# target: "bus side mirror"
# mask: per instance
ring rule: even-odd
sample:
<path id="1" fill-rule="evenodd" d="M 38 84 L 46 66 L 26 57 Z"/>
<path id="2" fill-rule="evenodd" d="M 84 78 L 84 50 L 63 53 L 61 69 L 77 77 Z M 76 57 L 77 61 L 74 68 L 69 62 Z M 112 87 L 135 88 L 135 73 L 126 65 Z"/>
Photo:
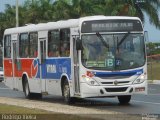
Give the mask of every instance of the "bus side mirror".
<path id="1" fill-rule="evenodd" d="M 144 36 L 145 42 L 149 42 L 148 33 L 148 31 L 144 31 Z"/>
<path id="2" fill-rule="evenodd" d="M 147 56 L 150 55 L 151 51 L 149 47 L 149 40 L 148 35 L 148 31 L 144 31 L 144 38 L 146 45 L 146 52 Z"/>
<path id="3" fill-rule="evenodd" d="M 81 50 L 82 48 L 82 42 L 80 38 L 77 38 L 76 41 L 76 50 Z"/>

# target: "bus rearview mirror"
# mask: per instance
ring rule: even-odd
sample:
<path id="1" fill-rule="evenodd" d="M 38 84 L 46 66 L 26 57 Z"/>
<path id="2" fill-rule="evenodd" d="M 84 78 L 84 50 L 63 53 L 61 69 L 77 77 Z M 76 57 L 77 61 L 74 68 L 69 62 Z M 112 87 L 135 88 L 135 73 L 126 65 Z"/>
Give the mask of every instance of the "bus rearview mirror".
<path id="1" fill-rule="evenodd" d="M 144 34 L 145 42 L 149 42 L 148 33 L 148 31 L 144 31 Z"/>

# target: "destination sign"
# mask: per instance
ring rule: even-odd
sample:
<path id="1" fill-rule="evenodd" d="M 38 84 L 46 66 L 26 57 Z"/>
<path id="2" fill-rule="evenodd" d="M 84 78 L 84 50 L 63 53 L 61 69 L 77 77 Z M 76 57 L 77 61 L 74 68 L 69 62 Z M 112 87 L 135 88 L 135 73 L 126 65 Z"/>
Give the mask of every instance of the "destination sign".
<path id="1" fill-rule="evenodd" d="M 82 28 L 81 32 L 83 33 L 98 32 L 119 32 L 134 31 L 140 31 L 144 30 L 142 28 L 141 22 L 137 20 L 98 20 L 94 21 L 86 21 L 82 23 Z"/>

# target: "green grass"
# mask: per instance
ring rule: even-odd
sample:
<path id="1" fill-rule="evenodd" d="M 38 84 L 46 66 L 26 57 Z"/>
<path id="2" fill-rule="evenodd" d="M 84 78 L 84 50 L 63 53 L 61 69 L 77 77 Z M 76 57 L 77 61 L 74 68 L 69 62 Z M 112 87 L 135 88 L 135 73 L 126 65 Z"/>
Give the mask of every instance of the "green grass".
<path id="1" fill-rule="evenodd" d="M 148 79 L 151 80 L 160 80 L 160 61 L 152 61 L 148 64 L 147 69 L 148 67 Z"/>
<path id="2" fill-rule="evenodd" d="M 0 120 L 2 119 L 3 120 L 102 120 L 107 118 L 107 120 L 128 120 L 129 117 L 131 119 L 129 120 L 134 120 L 142 118 L 143 117 L 135 115 L 117 114 L 107 114 L 107 111 L 106 114 L 88 114 L 84 115 L 80 114 L 77 115 L 65 114 L 50 112 L 42 110 L 36 109 L 31 109 L 23 107 L 19 107 L 11 105 L 0 104 Z"/>
<path id="3" fill-rule="evenodd" d="M 0 117 L 5 119 L 6 118 L 11 119 L 7 117 L 13 117 L 13 119 L 15 119 L 19 120 L 20 118 L 26 120 L 30 119 L 30 120 L 34 119 L 32 120 L 97 120 L 99 119 L 95 119 L 84 116 L 79 116 L 75 115 L 65 114 L 50 112 L 42 110 L 36 109 L 31 109 L 23 107 L 19 107 L 11 105 L 0 104 L 0 112 L 1 116 Z"/>
<path id="4" fill-rule="evenodd" d="M 50 112 L 42 110 L 32 109 L 27 108 L 23 107 L 19 107 L 11 105 L 0 104 L 0 114 L 5 114 L 3 113 L 12 114 L 32 114 L 30 113 L 35 114 L 47 114 L 48 113 L 49 115 Z"/>

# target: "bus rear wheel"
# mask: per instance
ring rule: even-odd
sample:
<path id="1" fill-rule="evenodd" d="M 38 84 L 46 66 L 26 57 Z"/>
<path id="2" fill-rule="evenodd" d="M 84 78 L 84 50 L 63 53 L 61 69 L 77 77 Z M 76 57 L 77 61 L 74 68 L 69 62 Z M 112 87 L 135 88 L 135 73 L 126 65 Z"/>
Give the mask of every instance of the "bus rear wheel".
<path id="1" fill-rule="evenodd" d="M 65 103 L 69 104 L 73 104 L 75 102 L 75 98 L 71 97 L 70 96 L 70 91 L 69 84 L 67 80 L 65 80 L 63 84 L 63 95 Z"/>
<path id="2" fill-rule="evenodd" d="M 24 91 L 26 99 L 27 98 L 31 98 L 31 95 L 29 87 L 28 81 L 25 77 L 24 87 Z"/>
<path id="3" fill-rule="evenodd" d="M 128 104 L 129 103 L 131 99 L 131 95 L 127 95 L 125 96 L 118 96 L 119 103 L 123 105 L 126 104 Z"/>

